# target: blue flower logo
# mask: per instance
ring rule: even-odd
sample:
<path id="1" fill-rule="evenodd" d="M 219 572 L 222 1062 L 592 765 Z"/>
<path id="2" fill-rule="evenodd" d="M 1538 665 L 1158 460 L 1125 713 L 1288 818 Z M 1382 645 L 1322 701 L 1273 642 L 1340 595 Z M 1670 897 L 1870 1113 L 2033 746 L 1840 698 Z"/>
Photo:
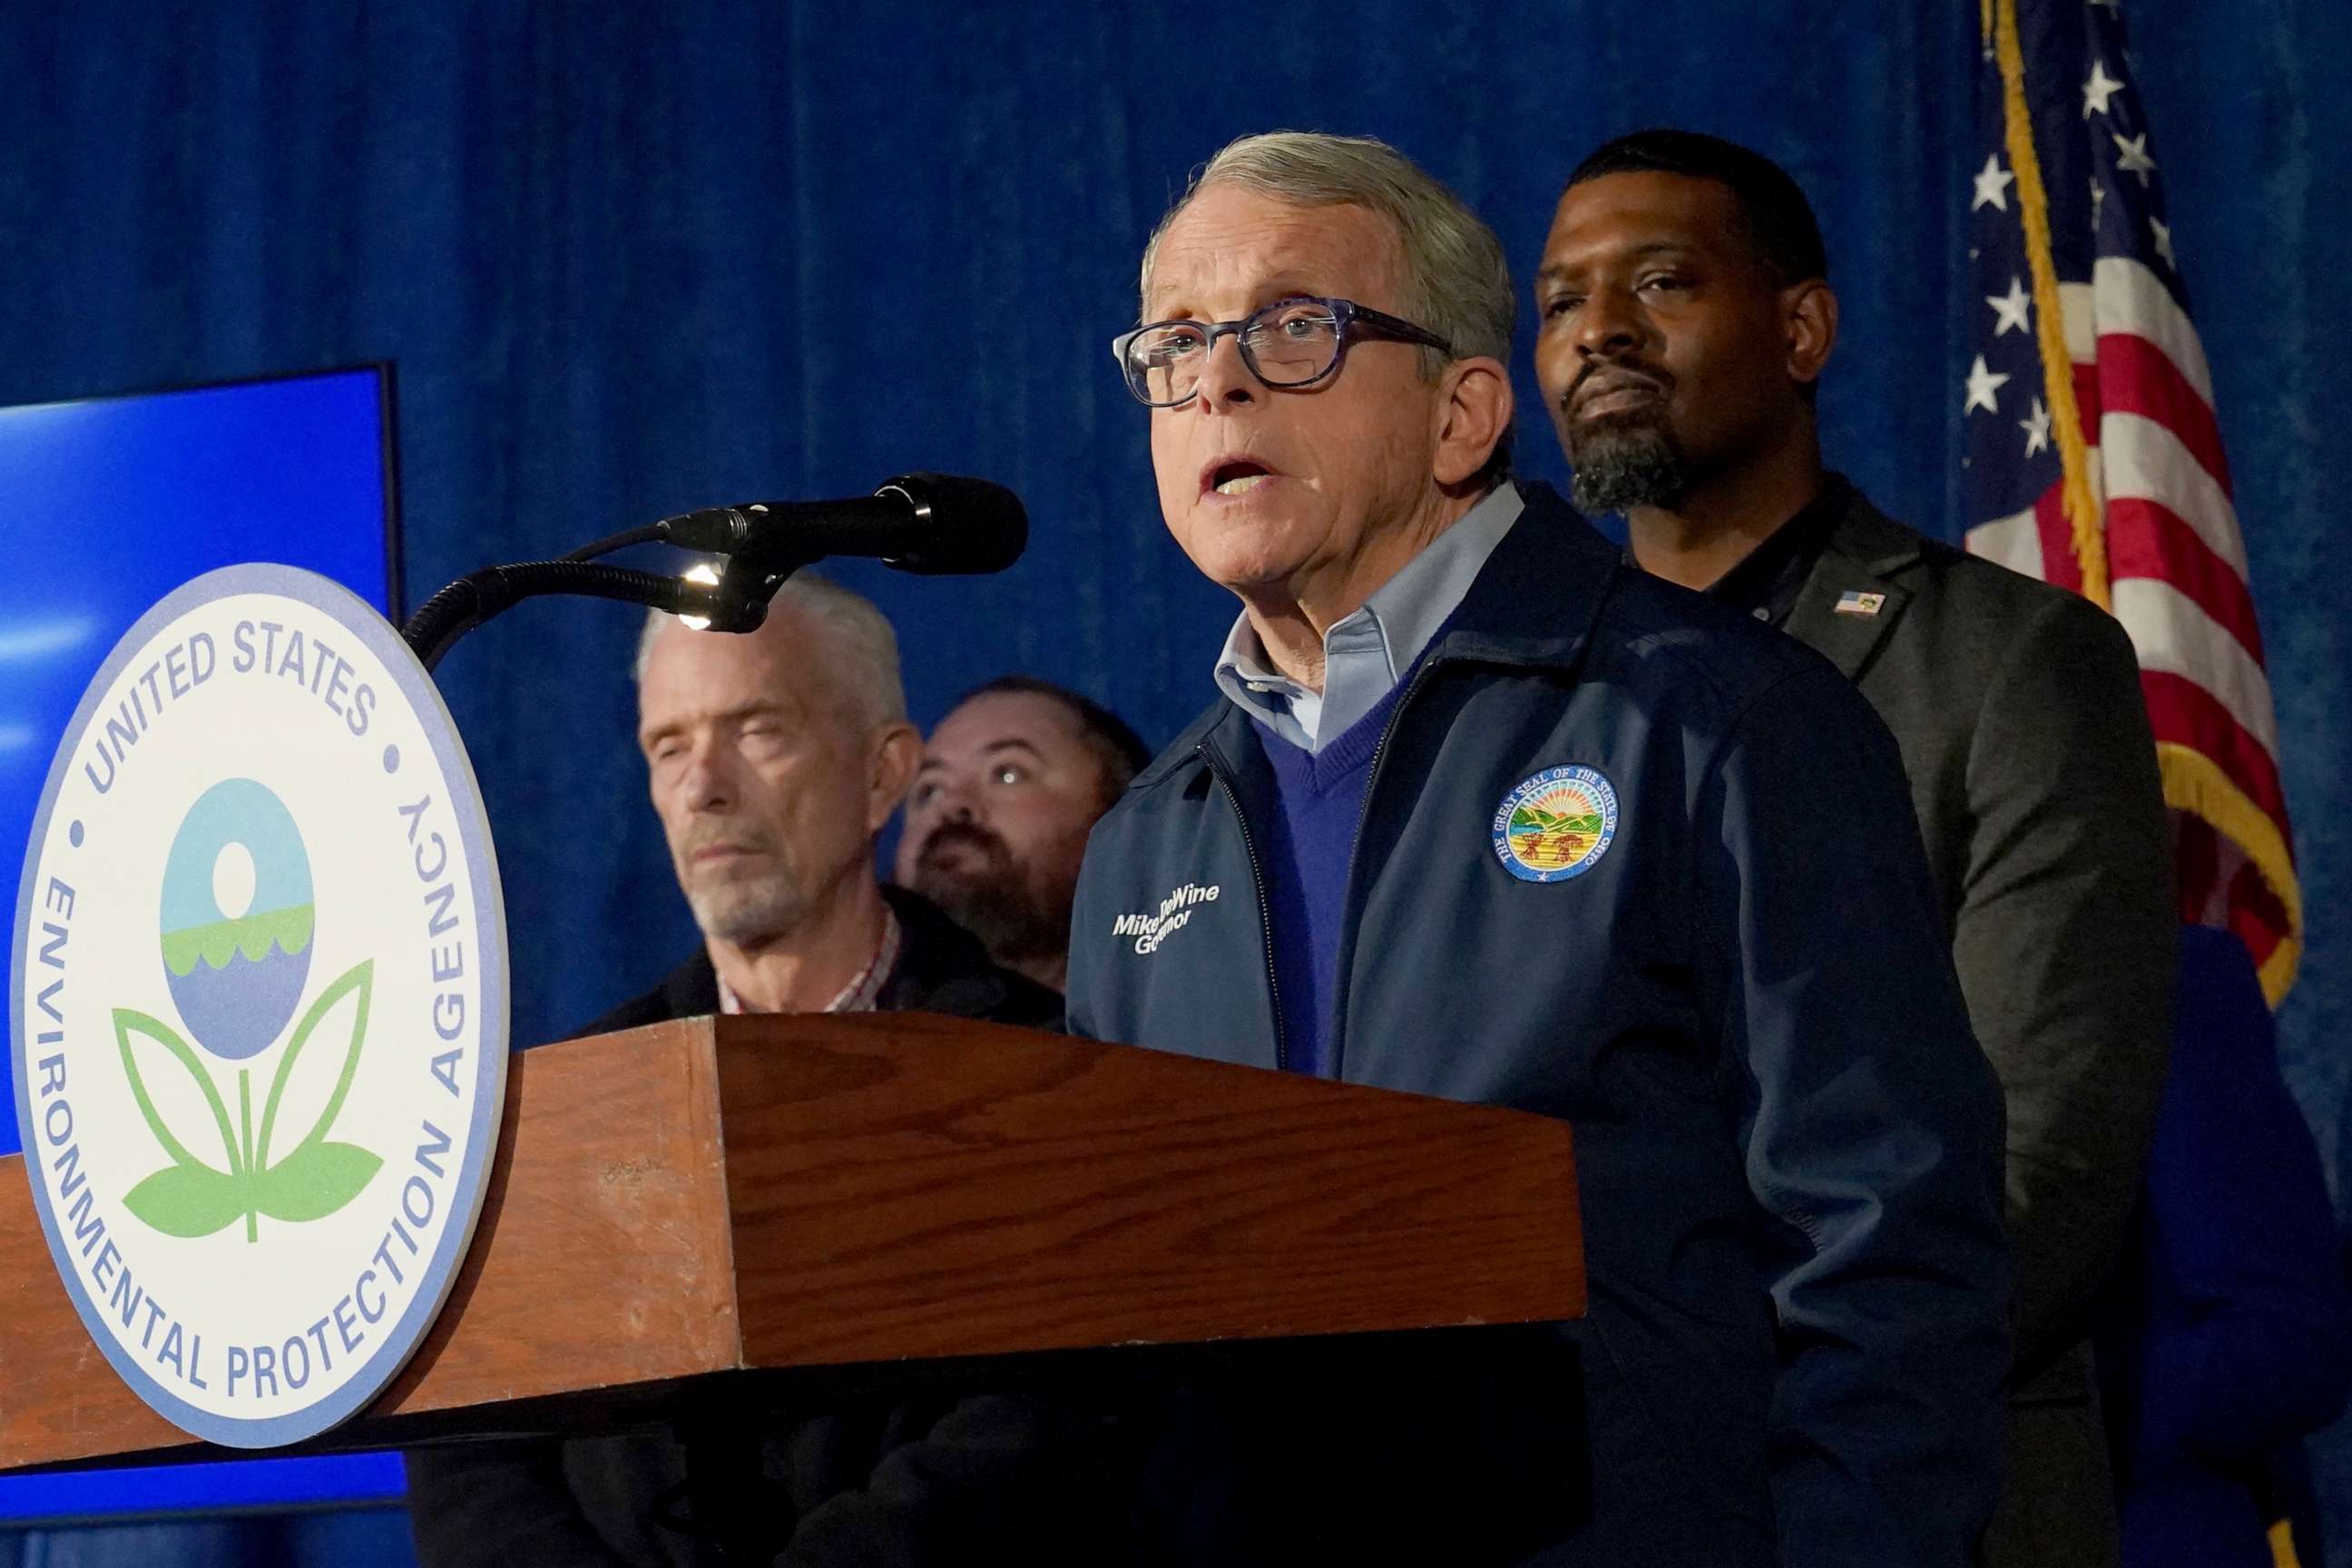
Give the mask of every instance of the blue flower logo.
<path id="1" fill-rule="evenodd" d="M 167 857 L 162 892 L 162 948 L 171 994 L 183 1021 L 198 1045 L 225 1060 L 248 1059 L 272 1044 L 292 1016 L 308 976 L 315 912 L 310 858 L 290 812 L 274 793 L 256 781 L 237 777 L 217 784 L 198 798 L 179 828 Z"/>

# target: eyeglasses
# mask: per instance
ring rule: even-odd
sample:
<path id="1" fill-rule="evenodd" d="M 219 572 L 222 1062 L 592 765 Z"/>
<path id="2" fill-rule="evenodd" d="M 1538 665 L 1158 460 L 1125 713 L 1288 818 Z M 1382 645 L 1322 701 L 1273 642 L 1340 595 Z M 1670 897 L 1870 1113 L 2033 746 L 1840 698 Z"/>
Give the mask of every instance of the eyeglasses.
<path id="1" fill-rule="evenodd" d="M 1255 377 L 1270 388 L 1297 389 L 1317 384 L 1337 373 L 1350 340 L 1370 337 L 1424 345 L 1450 355 L 1453 351 L 1444 339 L 1416 324 L 1343 299 L 1294 297 L 1274 302 L 1240 320 L 1222 322 L 1171 321 L 1146 324 L 1118 337 L 1111 344 L 1131 394 L 1150 407 L 1179 407 L 1194 398 L 1202 373 L 1220 336 L 1235 336 L 1244 363 Z"/>

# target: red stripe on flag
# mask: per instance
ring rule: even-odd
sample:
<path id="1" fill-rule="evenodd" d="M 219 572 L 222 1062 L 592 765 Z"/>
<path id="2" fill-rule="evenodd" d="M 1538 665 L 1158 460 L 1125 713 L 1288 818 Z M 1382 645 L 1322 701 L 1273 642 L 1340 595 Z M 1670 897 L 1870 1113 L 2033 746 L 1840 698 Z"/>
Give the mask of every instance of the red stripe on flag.
<path id="1" fill-rule="evenodd" d="M 2181 745 L 2209 757 L 2286 837 L 2287 829 L 2284 801 L 2275 764 L 2258 739 L 2243 729 L 2215 697 L 2192 681 L 2168 672 L 2142 669 L 2141 681 L 2156 741 Z"/>
<path id="2" fill-rule="evenodd" d="M 2231 490 L 2227 460 L 2212 410 L 2159 347 L 2145 339 L 2126 334 L 2105 334 L 2097 340 L 2097 369 L 2105 411 L 2140 415 L 2169 428 L 2227 494 Z"/>
<path id="3" fill-rule="evenodd" d="M 2162 504 L 2136 497 L 2109 500 L 2107 550 L 2113 578 L 2145 578 L 2170 584 L 2231 634 L 2258 663 L 2263 657 L 2255 608 L 2245 584 L 2230 563 L 2220 557 L 2189 524 Z"/>
<path id="4" fill-rule="evenodd" d="M 2074 395 L 2080 415 L 2084 442 L 2093 447 L 2098 446 L 2104 394 L 2097 363 L 2076 363 L 2072 364 Z"/>
<path id="5" fill-rule="evenodd" d="M 2083 591 L 2082 572 L 2074 549 L 2072 526 L 2063 509 L 2063 479 L 2037 498 L 2034 509 L 2037 530 L 2042 546 L 2043 580 L 2078 595 Z"/>

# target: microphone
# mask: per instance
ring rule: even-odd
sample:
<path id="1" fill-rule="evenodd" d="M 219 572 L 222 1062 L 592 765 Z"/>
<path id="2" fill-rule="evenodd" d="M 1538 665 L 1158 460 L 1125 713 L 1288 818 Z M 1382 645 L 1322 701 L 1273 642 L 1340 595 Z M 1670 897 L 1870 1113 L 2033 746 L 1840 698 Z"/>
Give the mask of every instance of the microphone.
<path id="1" fill-rule="evenodd" d="M 794 568 L 829 556 L 872 557 L 898 570 L 924 574 L 972 574 L 1000 572 L 1020 559 L 1027 539 L 1026 510 L 1013 490 L 984 479 L 931 473 L 912 473 L 887 479 L 872 496 L 810 502 L 758 502 L 701 509 L 663 520 L 652 526 L 661 540 L 688 549 L 724 554 L 754 567 Z"/>

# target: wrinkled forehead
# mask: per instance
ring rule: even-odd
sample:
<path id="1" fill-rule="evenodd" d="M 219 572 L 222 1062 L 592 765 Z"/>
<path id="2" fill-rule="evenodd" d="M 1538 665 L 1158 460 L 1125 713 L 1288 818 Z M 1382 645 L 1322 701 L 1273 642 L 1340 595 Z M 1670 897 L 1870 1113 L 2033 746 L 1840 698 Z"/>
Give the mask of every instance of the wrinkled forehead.
<path id="1" fill-rule="evenodd" d="M 1398 310 L 1402 260 L 1402 243 L 1393 223 L 1382 214 L 1356 204 L 1306 204 L 1227 182 L 1212 182 L 1197 190 L 1164 226 L 1148 257 L 1142 291 L 1143 320 L 1227 310 L 1241 311 L 1287 293 L 1347 298 L 1381 309 Z"/>
<path id="2" fill-rule="evenodd" d="M 639 691 L 639 726 L 641 734 L 673 725 L 689 725 L 758 710 L 798 722 L 839 705 L 824 653 L 782 615 L 752 634 L 700 631 L 674 623 L 663 628 L 650 647 Z"/>
<path id="3" fill-rule="evenodd" d="M 1730 186 L 1714 178 L 1652 171 L 1624 171 L 1596 176 L 1571 185 L 1561 194 L 1547 239 L 1539 276 L 1621 258 L 1671 251 L 1724 260 L 1760 260 L 1746 216 Z"/>
<path id="4" fill-rule="evenodd" d="M 985 692 L 959 705 L 938 724 L 926 745 L 926 756 L 947 762 L 963 762 L 983 758 L 991 752 L 1005 746 L 1024 746 L 1050 761 L 1085 756 L 1085 728 L 1065 702 L 1034 691 Z"/>

